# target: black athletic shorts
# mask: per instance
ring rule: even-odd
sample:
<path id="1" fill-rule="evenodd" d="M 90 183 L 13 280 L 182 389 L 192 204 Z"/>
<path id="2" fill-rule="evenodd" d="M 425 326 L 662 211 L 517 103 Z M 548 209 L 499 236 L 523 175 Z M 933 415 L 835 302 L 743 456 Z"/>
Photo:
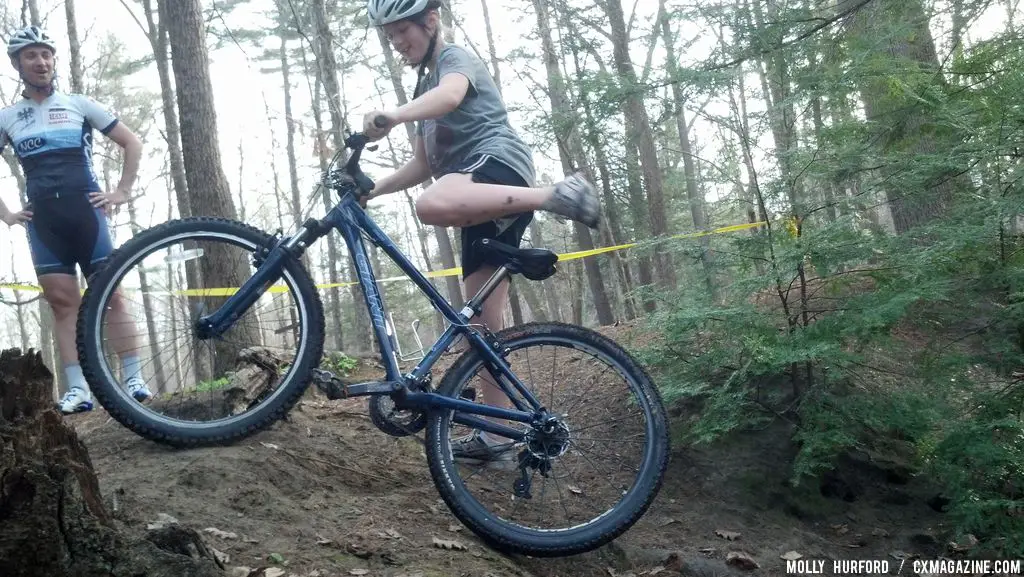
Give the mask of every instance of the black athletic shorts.
<path id="1" fill-rule="evenodd" d="M 37 276 L 48 274 L 77 274 L 76 263 L 86 278 L 109 256 L 113 249 L 106 216 L 103 210 L 92 205 L 85 193 L 75 193 L 62 196 L 32 200 L 28 207 L 33 213 L 32 220 L 27 223 L 28 235 L 31 254 Z"/>
<path id="2" fill-rule="evenodd" d="M 472 226 L 461 228 L 461 263 L 463 279 L 484 266 L 499 267 L 502 263 L 488 262 L 485 255 L 481 254 L 474 245 L 478 240 L 493 239 L 502 243 L 518 247 L 533 217 L 533 212 L 531 211 Z M 504 163 L 490 155 L 475 155 L 451 172 L 471 174 L 473 182 L 524 187 L 529 187 L 528 183 L 515 171 Z"/>

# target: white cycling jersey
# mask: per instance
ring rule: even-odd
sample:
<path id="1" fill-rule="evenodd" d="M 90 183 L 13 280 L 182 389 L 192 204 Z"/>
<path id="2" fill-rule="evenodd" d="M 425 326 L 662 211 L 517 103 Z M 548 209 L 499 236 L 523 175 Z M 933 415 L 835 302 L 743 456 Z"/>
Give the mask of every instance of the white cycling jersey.
<path id="1" fill-rule="evenodd" d="M 75 194 L 85 194 L 101 190 L 92 165 L 92 135 L 94 128 L 107 135 L 119 121 L 112 113 L 94 100 L 84 95 L 55 92 L 39 103 L 30 98 L 26 98 L 0 111 L 0 152 L 9 142 L 13 147 L 25 172 L 28 200 L 33 200 Z"/>

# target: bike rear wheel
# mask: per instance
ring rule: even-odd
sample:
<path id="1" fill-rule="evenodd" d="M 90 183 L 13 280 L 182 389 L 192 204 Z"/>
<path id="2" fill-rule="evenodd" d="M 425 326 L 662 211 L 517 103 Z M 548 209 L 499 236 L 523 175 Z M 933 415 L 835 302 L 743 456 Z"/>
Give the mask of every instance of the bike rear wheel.
<path id="1" fill-rule="evenodd" d="M 496 336 L 508 353 L 506 359 L 513 371 L 557 420 L 549 434 L 525 424 L 509 424 L 528 433 L 524 442 L 508 444 L 515 460 L 474 462 L 455 458 L 451 443 L 469 430 L 453 422 L 454 410 L 432 410 L 427 426 L 426 449 L 432 477 L 444 501 L 461 521 L 496 549 L 536 556 L 557 556 L 581 553 L 603 545 L 627 530 L 644 514 L 660 488 L 668 462 L 669 444 L 666 413 L 655 386 L 639 364 L 620 346 L 600 334 L 581 327 L 556 323 L 535 323 L 507 329 Z M 476 401 L 481 402 L 486 382 L 493 382 L 481 357 L 472 349 L 457 360 L 439 386 L 439 394 L 459 398 L 468 387 L 474 388 Z"/>
<path id="2" fill-rule="evenodd" d="M 274 237 L 242 223 L 224 219 L 200 217 L 171 221 L 139 233 L 112 254 L 105 265 L 91 277 L 79 311 L 77 330 L 78 351 L 84 374 L 97 400 L 118 422 L 147 439 L 174 446 L 194 446 L 231 443 L 269 426 L 288 412 L 304 392 L 323 352 L 324 322 L 321 301 L 310 276 L 298 260 L 286 260 L 278 284 L 269 288 L 219 339 L 201 339 L 195 329 L 195 318 L 213 313 L 256 269 L 275 241 Z M 130 366 L 124 358 L 137 356 L 139 375 L 155 395 L 146 405 L 135 400 L 123 384 Z"/>

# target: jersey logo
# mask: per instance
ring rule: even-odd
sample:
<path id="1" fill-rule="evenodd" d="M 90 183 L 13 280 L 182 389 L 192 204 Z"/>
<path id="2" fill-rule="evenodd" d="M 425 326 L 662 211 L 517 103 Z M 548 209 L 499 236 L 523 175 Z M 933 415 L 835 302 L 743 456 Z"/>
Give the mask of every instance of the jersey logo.
<path id="1" fill-rule="evenodd" d="M 65 123 L 71 121 L 70 114 L 67 109 L 61 108 L 54 108 L 49 111 L 48 118 L 50 123 Z"/>
<path id="2" fill-rule="evenodd" d="M 16 145 L 16 149 L 20 155 L 24 155 L 40 149 L 45 145 L 46 141 L 43 137 L 37 137 L 33 137 L 23 140 Z"/>
<path id="3" fill-rule="evenodd" d="M 18 122 L 31 122 L 34 117 L 35 108 L 23 108 L 18 111 L 17 118 Z"/>

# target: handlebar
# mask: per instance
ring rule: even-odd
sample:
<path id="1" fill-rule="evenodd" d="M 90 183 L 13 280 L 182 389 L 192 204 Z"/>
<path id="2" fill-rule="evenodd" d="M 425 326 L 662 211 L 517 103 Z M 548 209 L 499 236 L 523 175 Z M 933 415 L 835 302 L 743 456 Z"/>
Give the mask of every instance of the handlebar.
<path id="1" fill-rule="evenodd" d="M 324 175 L 324 182 L 331 188 L 340 190 L 348 178 L 356 185 L 356 197 L 366 196 L 374 189 L 375 184 L 369 177 L 364 174 L 359 165 L 362 152 L 368 145 L 370 141 L 364 133 L 352 133 L 345 139 L 344 146 L 352 152 L 342 171 L 333 170 L 329 168 Z M 379 115 L 373 120 L 375 127 L 382 128 L 388 126 L 388 119 L 383 115 Z M 331 164 L 333 165 L 341 151 L 338 152 Z M 375 147 L 370 147 L 370 150 L 375 150 Z"/>

